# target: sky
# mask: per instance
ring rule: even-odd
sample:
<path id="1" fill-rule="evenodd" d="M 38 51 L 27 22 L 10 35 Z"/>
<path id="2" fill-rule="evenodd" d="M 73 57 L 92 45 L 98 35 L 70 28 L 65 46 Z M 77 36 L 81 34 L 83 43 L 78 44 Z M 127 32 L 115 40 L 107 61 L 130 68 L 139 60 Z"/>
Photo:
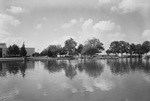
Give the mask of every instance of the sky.
<path id="1" fill-rule="evenodd" d="M 6 43 L 8 48 L 9 45 L 16 44 L 21 47 L 24 41 L 27 48 L 28 47 L 35 47 L 36 51 L 41 51 L 50 45 L 56 44 L 64 45 L 64 41 L 71 37 L 78 43 L 84 44 L 86 40 L 90 39 L 94 37 L 99 39 L 104 45 L 105 49 L 107 49 L 112 41 L 118 41 L 122 40 L 127 41 L 130 43 L 134 43 L 136 44 L 141 43 L 146 40 L 150 40 L 150 0 L 0 0 L 0 43 Z"/>

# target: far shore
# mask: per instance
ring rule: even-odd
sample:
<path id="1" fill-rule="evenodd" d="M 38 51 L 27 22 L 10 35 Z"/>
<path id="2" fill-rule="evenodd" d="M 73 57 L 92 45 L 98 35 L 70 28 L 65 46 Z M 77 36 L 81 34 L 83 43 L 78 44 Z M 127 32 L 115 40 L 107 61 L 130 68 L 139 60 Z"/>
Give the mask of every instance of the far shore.
<path id="1" fill-rule="evenodd" d="M 81 57 L 72 58 L 68 57 L 58 57 L 54 58 L 48 57 L 6 57 L 4 58 L 0 58 L 0 61 L 26 61 L 24 60 L 31 61 L 29 60 L 34 61 L 42 61 L 55 60 L 71 60 L 80 59 L 81 61 Z M 116 56 L 118 57 L 97 57 L 91 58 L 93 57 L 87 58 L 82 58 L 83 60 L 86 59 L 91 59 L 95 60 L 104 59 L 113 59 L 126 58 L 136 58 L 134 57 L 122 57 Z"/>

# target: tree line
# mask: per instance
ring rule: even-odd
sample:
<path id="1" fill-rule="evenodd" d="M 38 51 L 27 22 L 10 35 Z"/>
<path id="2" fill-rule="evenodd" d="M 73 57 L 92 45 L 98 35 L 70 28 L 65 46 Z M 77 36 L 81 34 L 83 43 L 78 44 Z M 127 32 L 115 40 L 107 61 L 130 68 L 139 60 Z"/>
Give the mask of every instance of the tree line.
<path id="1" fill-rule="evenodd" d="M 66 55 L 71 56 L 78 55 L 80 54 L 82 58 L 82 55 L 87 56 L 93 56 L 97 53 L 100 53 L 105 50 L 103 44 L 100 40 L 96 38 L 89 39 L 83 44 L 79 44 L 77 47 L 77 42 L 72 38 L 68 39 L 63 43 L 65 44 L 63 48 L 61 45 L 50 45 L 40 53 L 40 55 L 45 56 L 53 57 L 57 57 L 57 55 L 61 55 L 59 56 Z M 140 57 L 144 54 L 148 54 L 146 53 L 150 52 L 150 41 L 145 41 L 141 44 L 137 44 L 131 43 L 124 41 L 114 41 L 110 43 L 109 49 L 108 49 L 105 51 L 107 54 L 108 55 L 112 54 L 117 55 L 122 54 L 120 55 L 129 54 L 131 56 L 135 56 L 135 55 Z"/>
<path id="2" fill-rule="evenodd" d="M 121 55 L 125 54 L 129 54 L 130 56 L 134 56 L 132 55 L 142 57 L 143 54 L 148 54 L 146 53 L 150 52 L 150 41 L 145 41 L 141 44 L 137 44 L 131 43 L 131 44 L 125 41 L 113 41 L 113 43 L 112 41 L 108 50 L 106 50 L 106 53 L 109 54 L 111 53 L 117 55 L 121 54 Z"/>
<path id="3" fill-rule="evenodd" d="M 14 44 L 9 46 L 7 50 L 8 57 L 9 56 L 23 56 L 23 57 L 27 55 L 27 52 L 25 48 L 25 44 L 23 43 L 22 47 L 20 49 L 18 45 Z"/>

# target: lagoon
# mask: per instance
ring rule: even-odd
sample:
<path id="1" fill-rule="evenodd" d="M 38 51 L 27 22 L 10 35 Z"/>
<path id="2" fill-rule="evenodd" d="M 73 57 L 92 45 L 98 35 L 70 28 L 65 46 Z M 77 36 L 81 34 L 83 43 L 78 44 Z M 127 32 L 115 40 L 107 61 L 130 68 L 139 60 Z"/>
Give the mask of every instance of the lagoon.
<path id="1" fill-rule="evenodd" d="M 132 58 L 122 58 L 120 59 L 116 59 L 94 60 L 62 60 L 40 61 L 29 61 L 7 62 L 0 62 L 0 101 L 150 101 L 150 60 L 139 59 L 135 58 L 131 59 Z"/>

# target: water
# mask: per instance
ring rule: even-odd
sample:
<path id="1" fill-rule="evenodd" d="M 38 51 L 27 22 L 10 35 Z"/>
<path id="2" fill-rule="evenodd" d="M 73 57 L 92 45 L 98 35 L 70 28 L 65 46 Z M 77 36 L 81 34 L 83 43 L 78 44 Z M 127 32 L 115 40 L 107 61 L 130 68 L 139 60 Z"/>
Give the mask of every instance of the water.
<path id="1" fill-rule="evenodd" d="M 82 60 L 75 60 L 43 61 L 38 61 L 16 62 L 0 62 L 0 101 L 150 101 L 150 61 L 147 61 L 139 59 L 115 59 L 113 60 L 88 60 L 86 61 Z"/>

